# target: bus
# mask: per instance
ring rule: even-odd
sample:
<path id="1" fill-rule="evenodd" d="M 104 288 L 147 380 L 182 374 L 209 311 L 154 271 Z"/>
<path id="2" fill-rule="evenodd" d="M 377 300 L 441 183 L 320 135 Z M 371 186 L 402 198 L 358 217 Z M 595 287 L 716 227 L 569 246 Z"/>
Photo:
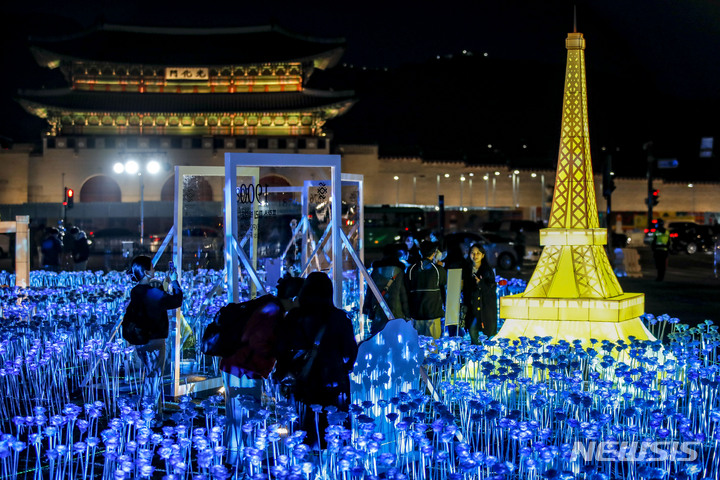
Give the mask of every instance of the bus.
<path id="1" fill-rule="evenodd" d="M 364 244 L 366 253 L 375 254 L 379 253 L 385 245 L 400 241 L 403 232 L 414 233 L 424 228 L 426 223 L 426 215 L 424 209 L 417 207 L 393 207 L 386 205 L 380 206 L 364 206 Z"/>

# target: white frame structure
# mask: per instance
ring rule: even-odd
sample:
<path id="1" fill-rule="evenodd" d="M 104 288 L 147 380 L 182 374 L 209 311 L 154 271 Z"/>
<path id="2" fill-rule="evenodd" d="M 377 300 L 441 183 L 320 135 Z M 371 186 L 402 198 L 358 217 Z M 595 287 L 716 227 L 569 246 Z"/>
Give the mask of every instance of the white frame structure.
<path id="1" fill-rule="evenodd" d="M 225 187 L 224 191 L 225 199 L 224 203 L 225 217 L 224 221 L 225 237 L 225 254 L 226 270 L 228 274 L 228 302 L 239 302 L 238 256 L 233 250 L 234 245 L 239 244 L 237 240 L 237 203 L 236 199 L 237 183 L 237 167 L 252 168 L 268 167 L 285 168 L 330 168 L 331 203 L 332 203 L 330 226 L 341 226 L 342 209 L 338 207 L 341 205 L 341 160 L 339 155 L 266 154 L 248 153 L 225 153 Z M 342 268 L 335 268 L 342 265 L 342 242 L 339 232 L 339 228 L 333 228 L 330 238 L 332 251 L 332 280 L 334 288 L 334 301 L 336 305 L 342 304 Z"/>
<path id="2" fill-rule="evenodd" d="M 361 276 L 369 285 L 388 315 L 391 315 L 384 300 L 364 268 L 363 242 L 364 226 L 363 175 L 342 174 L 340 170 L 340 157 L 335 155 L 255 154 L 244 154 L 226 153 L 226 167 L 190 166 L 175 166 L 175 194 L 174 225 L 153 259 L 154 266 L 172 240 L 173 247 L 172 257 L 180 276 L 182 269 L 182 228 L 184 201 L 184 176 L 225 176 L 225 182 L 223 203 L 225 240 L 224 249 L 227 278 L 228 302 L 239 302 L 239 261 L 243 262 L 253 282 L 251 295 L 255 294 L 254 290 L 263 286 L 257 274 L 257 242 L 251 234 L 248 238 L 252 242 L 249 259 L 242 248 L 243 240 L 238 241 L 237 208 L 237 177 L 251 177 L 254 183 L 259 182 L 260 167 L 317 168 L 330 168 L 331 201 L 333 205 L 341 205 L 342 185 L 357 185 L 359 210 L 357 231 L 359 252 L 355 252 L 341 228 L 342 208 L 331 208 L 330 237 L 332 248 L 332 279 L 334 287 L 334 301 L 336 305 L 342 304 L 343 247 L 347 248 L 360 270 Z M 219 387 L 223 384 L 220 376 L 199 381 L 180 384 L 181 348 L 182 333 L 177 325 L 184 320 L 182 311 L 175 310 L 174 323 L 175 334 L 172 346 L 172 395 L 177 396 Z M 303 187 L 269 187 L 270 193 L 298 192 L 302 194 L 302 210 L 306 221 L 308 205 L 308 189 L 321 181 L 305 181 Z M 253 226 L 257 229 L 257 220 L 253 215 Z M 360 285 L 361 298 L 364 294 L 364 287 Z"/>

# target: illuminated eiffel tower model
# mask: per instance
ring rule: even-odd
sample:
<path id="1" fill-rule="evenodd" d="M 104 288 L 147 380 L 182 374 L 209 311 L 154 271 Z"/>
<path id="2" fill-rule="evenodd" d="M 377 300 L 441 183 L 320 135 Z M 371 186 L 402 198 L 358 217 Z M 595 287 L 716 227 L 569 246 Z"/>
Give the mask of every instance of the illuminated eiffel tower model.
<path id="1" fill-rule="evenodd" d="M 515 339 L 521 336 L 529 338 L 552 336 L 554 342 L 563 339 L 571 342 L 576 339 L 587 341 L 591 339 L 616 341 L 622 339 L 629 343 L 629 337 L 654 340 L 639 318 L 644 312 L 644 294 L 623 292 L 608 260 L 604 247 L 607 243 L 607 230 L 599 226 L 590 152 L 584 55 L 585 41 L 581 33 L 569 33 L 565 43 L 568 51 L 565 83 L 561 137 L 553 201 L 548 227 L 540 231 L 540 242 L 544 247 L 541 257 L 524 293 L 500 298 L 500 317 L 506 319 L 497 337 Z"/>

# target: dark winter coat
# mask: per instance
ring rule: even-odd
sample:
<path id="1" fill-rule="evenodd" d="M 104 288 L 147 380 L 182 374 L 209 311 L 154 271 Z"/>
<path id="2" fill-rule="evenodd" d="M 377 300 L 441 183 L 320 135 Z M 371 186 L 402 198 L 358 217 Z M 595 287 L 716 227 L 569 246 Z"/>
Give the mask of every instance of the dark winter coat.
<path id="1" fill-rule="evenodd" d="M 436 265 L 430 261 L 425 259 L 421 262 L 411 266 L 408 270 L 406 275 L 409 289 L 411 318 L 418 320 L 429 320 L 444 317 L 444 308 L 446 295 L 447 279 L 447 271 L 441 266 Z"/>
<path id="2" fill-rule="evenodd" d="M 142 313 L 144 320 L 142 327 L 147 329 L 150 333 L 149 339 L 164 339 L 168 337 L 169 331 L 169 323 L 167 310 L 181 307 L 183 299 L 183 294 L 177 281 L 173 281 L 172 285 L 174 289 L 174 293 L 170 294 L 164 291 L 160 288 L 154 287 L 148 284 L 137 284 L 131 291 L 130 296 L 131 300 Z"/>
<path id="3" fill-rule="evenodd" d="M 481 324 L 485 325 L 485 330 L 496 328 L 497 324 L 497 288 L 495 274 L 492 268 L 484 261 L 477 273 L 472 273 L 472 263 L 463 271 L 463 304 L 466 308 L 465 324 L 468 329 L 474 319 L 480 320 Z"/>
<path id="4" fill-rule="evenodd" d="M 89 256 L 89 248 L 88 241 L 87 237 L 83 234 L 74 239 L 72 247 L 72 254 L 74 262 L 80 262 L 88 260 Z"/>

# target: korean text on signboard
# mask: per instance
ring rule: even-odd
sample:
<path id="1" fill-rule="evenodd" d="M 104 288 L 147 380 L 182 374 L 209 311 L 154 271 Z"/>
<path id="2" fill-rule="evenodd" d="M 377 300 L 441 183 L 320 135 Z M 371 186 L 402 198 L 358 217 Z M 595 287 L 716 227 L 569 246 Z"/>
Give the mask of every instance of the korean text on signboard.
<path id="1" fill-rule="evenodd" d="M 208 68 L 182 67 L 170 67 L 165 69 L 165 80 L 208 80 L 209 72 Z"/>

